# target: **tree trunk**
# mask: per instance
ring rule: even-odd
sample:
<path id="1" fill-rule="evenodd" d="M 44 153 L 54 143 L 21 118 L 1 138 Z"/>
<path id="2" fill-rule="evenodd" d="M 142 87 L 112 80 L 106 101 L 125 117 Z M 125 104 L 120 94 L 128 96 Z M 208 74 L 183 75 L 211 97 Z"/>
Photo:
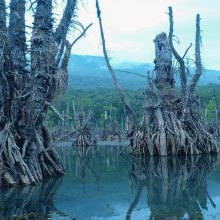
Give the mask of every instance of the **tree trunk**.
<path id="1" fill-rule="evenodd" d="M 141 126 L 137 128 L 132 137 L 132 154 L 137 155 L 162 155 L 162 156 L 174 154 L 195 154 L 216 153 L 218 152 L 218 148 L 210 133 L 206 130 L 201 121 L 202 117 L 201 117 L 199 97 L 195 93 L 195 88 L 202 73 L 202 68 L 200 52 L 200 18 L 197 14 L 196 25 L 196 47 L 195 51 L 196 61 L 196 71 L 193 77 L 188 92 L 186 89 L 186 77 L 184 59 L 180 57 L 174 48 L 171 42 L 173 34 L 172 8 L 169 8 L 170 12 L 169 14 L 171 25 L 170 30 L 169 41 L 165 33 L 158 34 L 154 40 L 155 46 L 155 71 L 156 75 L 155 79 L 151 79 L 148 75 L 148 87 L 146 91 L 144 106 L 144 114 Z M 175 89 L 174 72 L 172 66 L 172 53 L 180 64 L 180 73 L 182 92 L 180 96 Z"/>
<path id="2" fill-rule="evenodd" d="M 26 49 L 25 26 L 25 12 L 26 6 L 25 1 L 11 0 L 10 9 L 9 27 L 6 26 L 6 22 L 5 1 L 0 1 L 0 54 L 2 57 L 0 60 L 0 135 L 0 161 L 3 165 L 1 169 L 1 177 L 3 184 L 14 185 L 19 184 L 26 185 L 42 181 L 45 177 L 59 175 L 63 175 L 65 171 L 59 156 L 54 148 L 50 134 L 45 124 L 46 117 L 49 104 L 53 100 L 56 95 L 60 93 L 65 89 L 67 77 L 67 67 L 70 55 L 71 45 L 66 40 L 67 33 L 57 33 L 55 38 L 55 33 L 53 29 L 53 13 L 52 0 L 37 0 L 32 33 L 30 53 Z M 67 18 L 61 25 L 68 31 L 76 5 L 76 1 L 68 1 L 67 7 L 62 16 Z M 63 54 L 59 61 L 59 65 L 57 65 L 59 52 Z M 27 55 L 31 58 L 31 62 L 27 63 L 26 59 Z M 61 42 L 65 42 L 63 46 L 61 48 Z M 26 69 L 26 64 L 30 67 Z"/>
<path id="3" fill-rule="evenodd" d="M 83 110 L 84 109 L 79 109 L 76 113 L 75 117 L 76 123 L 76 131 L 77 129 L 76 136 L 76 140 L 73 141 L 73 146 L 75 146 L 78 148 L 82 148 L 96 145 L 96 138 L 92 131 L 92 129 L 94 118 L 93 112 L 91 110 L 87 111 Z"/>

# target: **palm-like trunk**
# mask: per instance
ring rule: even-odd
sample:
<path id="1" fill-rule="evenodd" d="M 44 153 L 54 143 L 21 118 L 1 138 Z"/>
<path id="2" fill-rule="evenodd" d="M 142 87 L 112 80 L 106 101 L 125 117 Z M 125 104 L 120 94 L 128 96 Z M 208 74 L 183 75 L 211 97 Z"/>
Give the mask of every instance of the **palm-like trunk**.
<path id="1" fill-rule="evenodd" d="M 0 134 L 1 138 L 0 143 L 0 158 L 3 165 L 0 176 L 4 184 L 14 185 L 21 184 L 25 185 L 42 181 L 44 177 L 57 175 L 61 175 L 65 173 L 62 163 L 57 153 L 54 148 L 50 134 L 44 122 L 47 114 L 48 107 L 55 96 L 64 90 L 67 78 L 67 67 L 70 55 L 71 45 L 66 42 L 67 32 L 57 33 L 55 38 L 55 31 L 53 30 L 52 5 L 52 0 L 37 0 L 31 39 L 31 45 L 30 54 L 26 49 L 25 26 L 25 12 L 26 6 L 25 1 L 11 0 L 9 27 L 6 26 L 5 1 L 0 1 L 0 22 L 1 26 L 0 35 L 0 53 L 2 57 L 0 61 L 1 70 L 0 75 Z M 62 25 L 67 31 L 70 27 L 76 5 L 76 0 L 67 2 L 66 10 L 64 12 L 65 22 L 61 19 Z M 27 63 L 26 58 L 27 55 L 31 57 L 30 69 L 26 68 Z M 59 65 L 57 65 L 58 54 L 63 54 L 59 59 Z"/>

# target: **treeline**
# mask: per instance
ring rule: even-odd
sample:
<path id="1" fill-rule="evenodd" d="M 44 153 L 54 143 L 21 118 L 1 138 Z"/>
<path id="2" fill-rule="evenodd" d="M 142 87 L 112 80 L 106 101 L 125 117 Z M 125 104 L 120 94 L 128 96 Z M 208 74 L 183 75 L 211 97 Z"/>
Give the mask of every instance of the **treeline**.
<path id="1" fill-rule="evenodd" d="M 93 110 L 96 121 L 96 126 L 102 126 L 104 121 L 105 113 L 106 111 L 108 118 L 116 119 L 119 123 L 123 123 L 124 117 L 124 110 L 117 93 L 115 89 L 96 89 L 94 90 L 75 90 L 67 91 L 62 99 L 58 99 L 54 101 L 54 105 L 59 112 L 64 115 L 67 114 L 71 117 L 74 115 L 73 104 L 76 110 L 80 108 L 89 109 Z M 200 97 L 202 109 L 205 118 L 205 111 L 206 113 L 206 120 L 211 121 L 215 120 L 216 115 L 215 111 L 216 107 L 220 104 L 220 86 L 211 84 L 207 86 L 202 86 L 198 87 L 198 94 Z M 141 115 L 143 101 L 144 99 L 144 89 L 138 89 L 136 90 L 125 90 L 126 97 L 130 102 L 135 112 L 138 112 L 139 115 Z M 55 126 L 59 123 L 59 119 L 53 112 L 49 111 L 48 118 L 48 124 L 51 128 Z M 74 122 L 70 122 L 70 124 Z"/>

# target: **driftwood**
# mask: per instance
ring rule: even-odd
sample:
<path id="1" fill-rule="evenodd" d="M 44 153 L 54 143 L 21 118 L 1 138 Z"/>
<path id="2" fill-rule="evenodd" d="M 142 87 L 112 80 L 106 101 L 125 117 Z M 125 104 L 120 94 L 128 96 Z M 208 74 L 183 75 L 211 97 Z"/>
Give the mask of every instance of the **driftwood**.
<path id="1" fill-rule="evenodd" d="M 215 208 L 216 207 L 215 203 L 211 198 L 207 190 L 207 185 L 206 178 L 208 174 L 212 172 L 217 161 L 217 156 L 206 155 L 206 156 L 171 157 L 157 157 L 133 158 L 131 166 L 131 170 L 129 175 L 132 188 L 134 192 L 134 199 L 127 212 L 126 220 L 131 219 L 132 213 L 138 204 L 142 191 L 146 192 L 147 196 L 147 203 L 150 209 L 151 215 L 150 219 L 182 219 L 187 215 L 189 219 L 203 219 L 203 210 L 207 210 L 208 202 Z"/>

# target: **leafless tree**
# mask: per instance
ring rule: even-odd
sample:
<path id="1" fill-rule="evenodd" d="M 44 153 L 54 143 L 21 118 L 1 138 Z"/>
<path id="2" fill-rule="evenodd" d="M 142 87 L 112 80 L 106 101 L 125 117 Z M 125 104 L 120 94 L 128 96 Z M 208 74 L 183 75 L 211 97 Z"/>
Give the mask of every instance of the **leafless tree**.
<path id="1" fill-rule="evenodd" d="M 28 9 L 27 4 L 25 0 L 11 0 L 9 19 L 6 15 L 6 4 L 5 0 L 0 0 L 0 160 L 2 164 L 0 179 L 2 179 L 4 184 L 14 185 L 19 184 L 26 185 L 40 182 L 45 177 L 57 175 L 61 175 L 65 173 L 62 163 L 55 149 L 53 148 L 51 136 L 44 122 L 46 117 L 48 108 L 51 107 L 51 101 L 59 94 L 65 90 L 67 81 L 67 67 L 70 56 L 71 48 L 75 42 L 75 40 L 72 44 L 67 41 L 67 34 L 74 20 L 77 2 L 77 0 L 67 0 L 65 9 L 56 29 L 54 26 L 53 9 L 53 0 L 35 0 L 31 5 L 33 11 L 33 22 L 30 45 L 27 48 L 25 14 Z M 30 60 L 28 63 L 27 56 Z"/>
<path id="2" fill-rule="evenodd" d="M 192 154 L 217 153 L 218 149 L 211 135 L 202 124 L 199 98 L 195 91 L 198 82 L 203 70 L 202 66 L 200 48 L 201 41 L 200 34 L 200 15 L 196 15 L 196 28 L 195 51 L 195 73 L 189 83 L 187 77 L 187 66 L 184 59 L 188 51 L 192 45 L 189 46 L 183 56 L 179 55 L 173 44 L 174 29 L 173 24 L 173 15 L 172 8 L 169 6 L 169 18 L 170 24 L 169 37 L 164 33 L 157 35 L 154 41 L 155 45 L 155 53 L 156 57 L 154 61 L 155 65 L 155 72 L 156 76 L 153 80 L 148 73 L 148 86 L 146 90 L 144 105 L 143 110 L 143 116 L 140 124 L 136 119 L 136 115 L 129 104 L 125 99 L 122 89 L 120 87 L 114 72 L 110 64 L 107 53 L 106 45 L 98 0 L 96 0 L 97 14 L 99 21 L 104 56 L 109 70 L 112 76 L 113 81 L 123 104 L 130 115 L 132 126 L 129 126 L 128 135 L 133 155 L 163 155 Z M 177 60 L 181 84 L 181 94 L 179 95 L 175 87 L 174 70 L 172 63 L 172 56 Z"/>

